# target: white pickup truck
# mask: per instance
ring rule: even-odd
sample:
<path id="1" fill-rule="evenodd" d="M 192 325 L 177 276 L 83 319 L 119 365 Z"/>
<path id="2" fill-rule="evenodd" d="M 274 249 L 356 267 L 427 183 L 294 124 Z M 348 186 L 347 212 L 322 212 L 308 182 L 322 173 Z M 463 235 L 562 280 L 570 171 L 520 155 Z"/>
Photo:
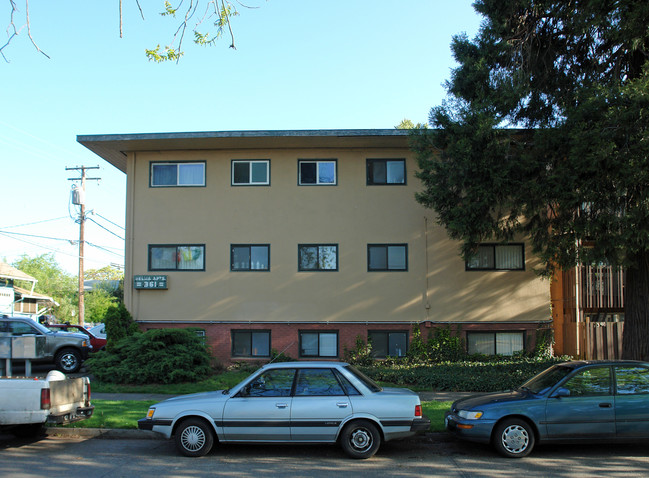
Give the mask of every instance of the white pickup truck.
<path id="1" fill-rule="evenodd" d="M 32 378 L 4 377 L 0 378 L 0 431 L 7 431 L 21 437 L 39 435 L 45 425 L 54 424 L 65 424 L 89 418 L 92 414 L 94 409 L 90 402 L 90 382 L 87 377 L 69 378 L 59 371 L 52 371 L 44 378 Z"/>

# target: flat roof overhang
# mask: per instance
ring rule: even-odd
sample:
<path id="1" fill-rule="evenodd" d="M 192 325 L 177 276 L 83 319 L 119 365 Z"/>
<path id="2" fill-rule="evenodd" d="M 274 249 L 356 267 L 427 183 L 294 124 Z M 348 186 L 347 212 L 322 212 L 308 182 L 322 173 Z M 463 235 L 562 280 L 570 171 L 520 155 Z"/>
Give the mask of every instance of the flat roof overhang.
<path id="1" fill-rule="evenodd" d="M 243 131 L 123 134 L 99 135 L 77 135 L 77 141 L 84 146 L 126 174 L 126 164 L 127 154 L 132 152 L 155 151 L 262 149 L 333 148 L 407 148 L 410 130 L 392 129 L 351 129 L 349 130 L 299 130 Z"/>

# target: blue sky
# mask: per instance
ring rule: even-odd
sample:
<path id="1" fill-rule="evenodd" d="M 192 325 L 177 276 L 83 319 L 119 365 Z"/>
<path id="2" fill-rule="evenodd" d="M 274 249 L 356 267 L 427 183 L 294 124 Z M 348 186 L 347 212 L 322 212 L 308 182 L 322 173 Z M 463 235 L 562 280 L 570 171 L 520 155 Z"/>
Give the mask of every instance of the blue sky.
<path id="1" fill-rule="evenodd" d="M 87 174 L 103 180 L 87 182 L 86 207 L 94 212 L 86 224 L 86 270 L 112 264 L 123 264 L 126 175 L 76 143 L 76 135 L 163 132 L 296 129 L 391 128 L 407 117 L 414 122 L 426 122 L 431 107 L 439 105 L 445 96 L 443 85 L 454 65 L 449 46 L 453 35 L 463 32 L 475 37 L 480 20 L 468 0 L 441 1 L 435 0 L 246 0 L 245 4 L 260 7 L 253 9 L 239 7 L 240 15 L 234 19 L 236 51 L 229 48 L 228 37 L 209 48 L 194 46 L 187 36 L 184 44 L 186 53 L 180 63 L 153 64 L 144 56 L 144 50 L 171 41 L 177 22 L 160 16 L 163 0 L 140 0 L 146 19 L 141 19 L 135 0 L 124 0 L 123 38 L 119 38 L 118 0 L 67 0 L 64 7 L 58 1 L 30 1 L 31 36 L 51 60 L 34 50 L 25 28 L 4 51 L 10 63 L 1 60 L 0 183 L 3 198 L 0 216 L 0 260 L 11 262 L 24 254 L 32 256 L 52 252 L 62 268 L 76 275 L 78 266 L 78 214 L 69 201 L 74 172 L 65 167 L 100 166 Z M 4 26 L 9 22 L 8 7 L 0 16 Z"/>

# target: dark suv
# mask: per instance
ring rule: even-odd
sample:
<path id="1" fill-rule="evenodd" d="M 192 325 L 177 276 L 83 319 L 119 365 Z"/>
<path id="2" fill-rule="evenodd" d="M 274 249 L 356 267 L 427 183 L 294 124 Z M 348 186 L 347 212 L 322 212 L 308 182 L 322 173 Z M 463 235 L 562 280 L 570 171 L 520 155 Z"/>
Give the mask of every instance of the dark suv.
<path id="1" fill-rule="evenodd" d="M 61 371 L 67 373 L 76 373 L 80 368 L 82 363 L 88 356 L 92 348 L 86 335 L 73 333 L 53 332 L 42 325 L 28 318 L 18 317 L 0 318 L 0 333 L 7 333 L 13 336 L 43 336 L 45 343 L 42 358 L 33 359 L 32 362 L 53 363 Z"/>

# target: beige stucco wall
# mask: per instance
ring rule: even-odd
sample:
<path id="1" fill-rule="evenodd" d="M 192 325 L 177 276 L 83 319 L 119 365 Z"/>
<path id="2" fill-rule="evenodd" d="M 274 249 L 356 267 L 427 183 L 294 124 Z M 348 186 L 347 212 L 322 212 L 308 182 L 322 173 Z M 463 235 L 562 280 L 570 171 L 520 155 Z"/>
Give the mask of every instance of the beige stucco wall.
<path id="1" fill-rule="evenodd" d="M 467 272 L 458 254 L 458 243 L 449 240 L 444 230 L 435 223 L 434 214 L 415 203 L 414 194 L 421 186 L 414 174 L 416 163 L 408 150 L 391 150 L 274 149 L 263 151 L 250 150 L 129 153 L 127 167 L 127 191 L 126 304 L 137 321 L 228 322 L 422 322 L 537 322 L 549 320 L 549 282 L 538 278 L 532 270 L 537 265 L 530 251 L 526 249 L 526 272 Z M 147 270 L 148 244 L 205 244 L 206 271 L 202 272 L 179 271 L 159 273 L 168 276 L 168 291 L 132 290 L 132 275 L 153 274 Z M 206 160 L 206 188 L 149 188 L 149 162 L 154 161 L 181 161 Z M 339 270 L 335 272 L 298 272 L 297 245 L 301 243 L 334 243 L 339 245 Z M 367 243 L 408 243 L 408 272 L 367 272 Z M 366 186 L 366 158 L 402 158 L 407 157 L 407 186 Z M 230 272 L 230 244 L 270 244 L 270 272 Z M 235 187 L 230 186 L 232 159 L 270 159 L 271 186 Z M 297 159 L 333 159 L 337 160 L 337 186 L 297 186 Z"/>

